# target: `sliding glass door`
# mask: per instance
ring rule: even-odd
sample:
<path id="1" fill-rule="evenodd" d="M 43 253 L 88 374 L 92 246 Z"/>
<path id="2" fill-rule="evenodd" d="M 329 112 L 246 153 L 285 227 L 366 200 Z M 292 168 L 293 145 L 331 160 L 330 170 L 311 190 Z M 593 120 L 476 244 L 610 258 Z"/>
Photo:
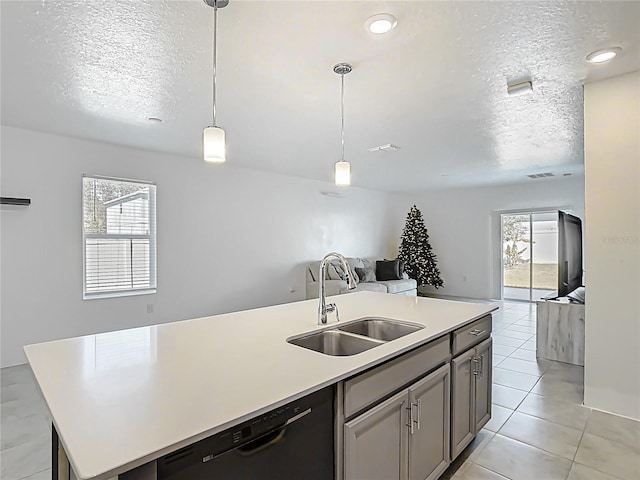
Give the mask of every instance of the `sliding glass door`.
<path id="1" fill-rule="evenodd" d="M 557 263 L 558 259 L 557 244 L 557 212 L 528 212 L 506 213 L 501 215 L 502 235 L 502 295 L 504 299 L 535 301 L 554 292 L 557 288 Z"/>

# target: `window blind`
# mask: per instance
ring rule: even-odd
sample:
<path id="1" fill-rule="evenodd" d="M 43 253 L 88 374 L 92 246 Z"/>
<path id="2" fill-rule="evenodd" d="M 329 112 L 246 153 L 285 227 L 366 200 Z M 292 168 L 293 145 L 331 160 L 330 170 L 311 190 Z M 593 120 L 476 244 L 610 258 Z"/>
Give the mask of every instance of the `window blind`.
<path id="1" fill-rule="evenodd" d="M 156 288 L 156 185 L 146 182 L 101 177 L 83 176 L 83 298 L 87 299 L 113 296 L 154 293 Z"/>

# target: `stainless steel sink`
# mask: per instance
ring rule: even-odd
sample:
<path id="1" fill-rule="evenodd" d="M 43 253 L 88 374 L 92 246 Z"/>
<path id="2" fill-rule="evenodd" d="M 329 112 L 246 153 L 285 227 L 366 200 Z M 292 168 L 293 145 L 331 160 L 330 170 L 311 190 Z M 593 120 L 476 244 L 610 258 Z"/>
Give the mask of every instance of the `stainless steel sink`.
<path id="1" fill-rule="evenodd" d="M 409 324 L 380 318 L 365 318 L 355 322 L 337 327 L 338 330 L 348 332 L 383 341 L 391 341 L 409 334 L 424 328 L 422 325 Z"/>
<path id="2" fill-rule="evenodd" d="M 424 326 L 380 318 L 367 317 L 342 325 L 337 325 L 329 329 L 288 339 L 289 343 L 332 356 L 351 356 L 404 336 L 424 328 Z"/>
<path id="3" fill-rule="evenodd" d="M 348 333 L 335 330 L 326 330 L 304 336 L 287 340 L 290 343 L 325 354 L 335 356 L 347 356 L 354 355 L 378 346 L 384 342 Z"/>

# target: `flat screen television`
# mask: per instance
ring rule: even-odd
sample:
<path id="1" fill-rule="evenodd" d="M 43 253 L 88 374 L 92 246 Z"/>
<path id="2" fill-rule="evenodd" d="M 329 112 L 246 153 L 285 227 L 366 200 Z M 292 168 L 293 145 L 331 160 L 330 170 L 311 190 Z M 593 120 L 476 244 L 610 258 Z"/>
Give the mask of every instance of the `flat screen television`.
<path id="1" fill-rule="evenodd" d="M 566 296 L 582 285 L 583 262 L 582 245 L 582 222 L 579 218 L 559 210 L 558 217 L 558 297 L 562 297 Z"/>

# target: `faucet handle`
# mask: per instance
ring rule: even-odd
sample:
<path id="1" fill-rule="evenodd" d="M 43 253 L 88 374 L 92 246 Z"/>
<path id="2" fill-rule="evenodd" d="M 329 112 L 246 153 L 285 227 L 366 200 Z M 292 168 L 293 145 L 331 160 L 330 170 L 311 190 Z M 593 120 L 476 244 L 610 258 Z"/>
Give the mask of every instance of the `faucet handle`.
<path id="1" fill-rule="evenodd" d="M 339 322 L 339 313 L 337 305 L 334 303 L 330 303 L 326 305 L 326 313 L 330 313 L 335 311 L 337 320 L 335 320 Z"/>

